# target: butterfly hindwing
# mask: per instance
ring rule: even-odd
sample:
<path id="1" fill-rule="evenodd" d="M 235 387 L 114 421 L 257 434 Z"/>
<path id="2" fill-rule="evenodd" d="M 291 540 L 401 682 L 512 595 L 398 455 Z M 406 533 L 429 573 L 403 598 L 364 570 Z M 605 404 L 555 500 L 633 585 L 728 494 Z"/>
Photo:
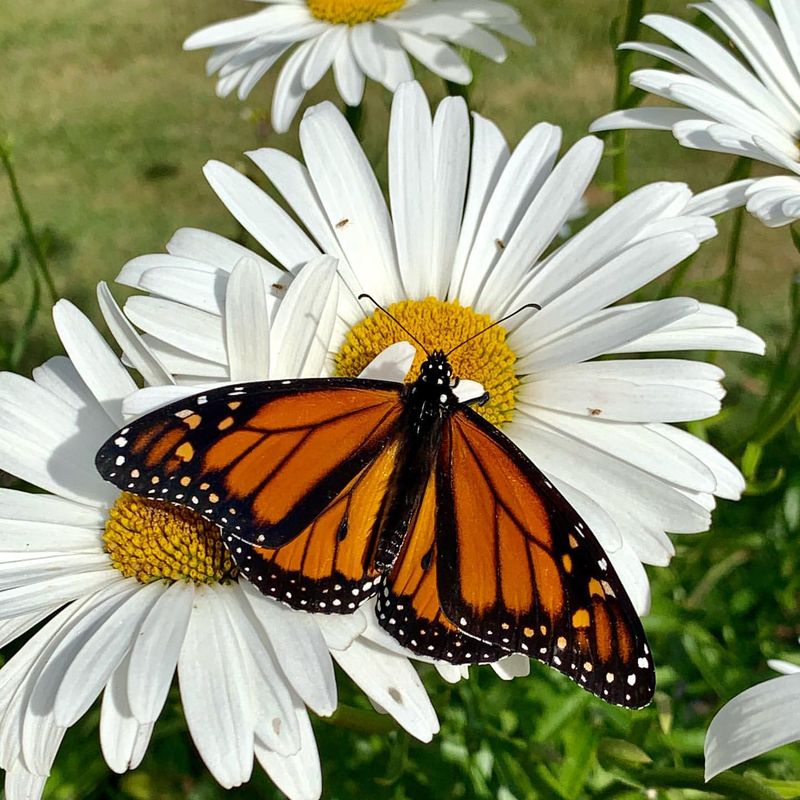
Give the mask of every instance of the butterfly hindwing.
<path id="1" fill-rule="evenodd" d="M 395 437 L 397 424 L 402 408 L 396 383 L 339 379 L 261 382 L 225 387 L 179 401 L 135 421 L 107 441 L 97 454 L 96 465 L 102 476 L 124 490 L 186 506 L 222 528 L 223 532 L 265 547 L 277 547 L 291 541 L 309 526 L 383 450 Z"/>
<path id="2" fill-rule="evenodd" d="M 585 523 L 547 479 L 511 441 L 472 410 L 462 407 L 446 422 L 437 469 L 436 543 L 439 593 L 445 615 L 463 631 L 495 645 L 533 657 L 556 668 L 599 697 L 627 707 L 640 707 L 651 701 L 655 680 L 653 666 L 642 625 L 609 559 Z"/>
<path id="3" fill-rule="evenodd" d="M 376 610 L 379 623 L 402 645 L 417 654 L 455 664 L 485 663 L 495 661 L 510 653 L 505 649 L 485 643 L 463 633 L 445 615 L 441 607 L 437 579 L 436 539 L 435 534 L 437 508 L 436 491 L 436 475 L 432 473 L 426 486 L 419 509 L 395 564 L 379 593 Z"/>
<path id="4" fill-rule="evenodd" d="M 244 576 L 265 594 L 301 610 L 322 613 L 351 613 L 368 597 L 378 592 L 385 577 L 371 565 L 379 531 L 376 523 L 386 492 L 386 488 L 395 466 L 398 444 L 396 439 L 355 477 L 311 524 L 290 542 L 278 548 L 267 548 L 230 534 L 226 534 L 226 542 L 234 560 Z"/>

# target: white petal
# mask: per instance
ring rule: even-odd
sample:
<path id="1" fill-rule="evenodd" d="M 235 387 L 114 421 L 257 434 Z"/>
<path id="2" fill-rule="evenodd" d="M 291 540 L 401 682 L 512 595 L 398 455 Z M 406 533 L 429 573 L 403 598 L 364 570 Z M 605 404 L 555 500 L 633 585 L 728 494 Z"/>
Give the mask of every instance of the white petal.
<path id="1" fill-rule="evenodd" d="M 133 587 L 130 594 L 88 637 L 66 667 L 54 703 L 54 718 L 57 724 L 64 727 L 70 727 L 86 712 L 128 653 L 142 621 L 164 590 L 164 585 L 159 582 L 154 582 L 145 586 L 137 585 Z"/>
<path id="2" fill-rule="evenodd" d="M 340 246 L 362 286 L 352 288 L 370 292 L 385 303 L 401 299 L 403 295 L 396 263 L 391 222 L 379 185 L 364 153 L 342 115 L 327 102 L 308 111 L 300 127 L 300 138 L 306 162 L 317 192 L 329 218 L 333 222 Z"/>
<path id="3" fill-rule="evenodd" d="M 136 392 L 125 400 L 123 404 L 123 413 L 126 418 L 136 418 L 175 401 L 198 394 L 224 384 L 197 384 L 190 386 L 167 386 L 147 387 Z"/>
<path id="4" fill-rule="evenodd" d="M 136 768 L 144 757 L 154 727 L 152 723 L 142 725 L 132 716 L 127 698 L 126 687 L 128 672 L 128 659 L 125 659 L 112 675 L 103 695 L 100 720 L 100 739 L 102 751 L 106 762 L 113 771 L 120 773 Z"/>
<path id="5" fill-rule="evenodd" d="M 239 588 L 234 586 L 221 595 L 229 624 L 235 635 L 242 663 L 242 670 L 248 674 L 249 701 L 254 709 L 254 738 L 281 755 L 290 755 L 296 753 L 300 746 L 300 733 L 295 711 L 303 705 L 301 700 L 292 690 L 285 676 L 278 666 L 274 650 L 248 602 L 243 596 Z"/>
<path id="6" fill-rule="evenodd" d="M 360 106 L 362 100 L 365 86 L 365 78 L 364 74 L 356 62 L 348 36 L 346 40 L 342 43 L 337 52 L 333 63 L 335 83 L 340 94 L 345 103 L 352 107 Z"/>
<path id="7" fill-rule="evenodd" d="M 387 347 L 367 365 L 364 370 L 360 373 L 359 378 L 366 379 L 392 381 L 402 383 L 410 370 L 417 352 L 415 346 L 408 342 L 401 341 Z"/>
<path id="8" fill-rule="evenodd" d="M 99 282 L 97 289 L 98 302 L 106 324 L 127 358 L 142 376 L 147 384 L 154 385 L 170 384 L 174 382 L 172 377 L 156 356 L 148 347 L 126 318 L 117 304 L 105 282 Z"/>
<path id="9" fill-rule="evenodd" d="M 210 185 L 234 217 L 287 269 L 294 270 L 319 254 L 319 250 L 302 230 L 282 208 L 264 192 L 247 178 L 232 167 L 217 161 L 209 161 L 204 168 L 204 173 Z"/>
<path id="10" fill-rule="evenodd" d="M 267 301 L 267 289 L 262 271 L 255 261 L 243 258 L 232 271 L 226 287 L 225 324 L 225 336 L 231 382 L 265 379 L 269 375 L 270 361 L 270 330 L 269 309 Z"/>
<path id="11" fill-rule="evenodd" d="M 411 734 L 422 741 L 430 741 L 439 728 L 438 720 L 419 676 L 406 658 L 386 651 L 376 645 L 357 639 L 345 650 L 336 650 L 331 653 L 339 665 L 372 700 L 394 717 L 397 722 Z"/>
<path id="12" fill-rule="evenodd" d="M 245 153 L 273 184 L 325 253 L 338 257 L 342 255 L 330 222 L 327 217 L 312 183 L 307 169 L 301 162 L 279 150 L 271 148 L 263 148 Z"/>
<path id="13" fill-rule="evenodd" d="M 325 640 L 312 616 L 294 611 L 262 595 L 248 583 L 239 584 L 244 595 L 268 637 L 280 665 L 295 690 L 311 709 L 321 716 L 329 716 L 335 710 L 337 699 L 336 685 L 332 662 Z"/>
<path id="14" fill-rule="evenodd" d="M 524 320 L 514 331 L 514 339 L 525 337 L 544 347 L 549 337 L 560 332 L 567 326 L 621 299 L 645 285 L 696 251 L 699 246 L 698 240 L 687 232 L 665 234 L 633 245 L 586 277 L 578 281 L 568 289 L 554 296 L 537 287 L 536 275 L 526 289 L 531 295 L 538 297 L 542 310 Z M 503 266 L 501 259 L 498 270 Z"/>
<path id="15" fill-rule="evenodd" d="M 502 680 L 512 680 L 518 677 L 525 677 L 529 675 L 530 671 L 530 660 L 525 656 L 521 654 L 513 654 L 491 664 L 493 670 Z"/>
<path id="16" fill-rule="evenodd" d="M 469 84 L 472 80 L 472 72 L 455 50 L 441 41 L 431 36 L 424 36 L 405 29 L 397 28 L 397 32 L 401 45 L 417 60 L 434 73 L 447 80 L 461 84 Z"/>
<path id="17" fill-rule="evenodd" d="M 251 775 L 254 744 L 254 710 L 246 695 L 249 677 L 241 662 L 233 633 L 217 594 L 227 589 L 199 585 L 195 590 L 194 607 L 178 661 L 178 674 L 185 715 L 192 738 L 203 760 L 217 781 L 226 789 L 245 783 Z"/>
<path id="18" fill-rule="evenodd" d="M 687 207 L 685 212 L 700 215 L 713 216 L 744 205 L 746 201 L 747 191 L 754 182 L 751 178 L 725 184 L 695 195 Z"/>
<path id="19" fill-rule="evenodd" d="M 6 800 L 40 800 L 48 777 L 31 774 L 21 764 L 6 771 L 4 794 Z"/>
<path id="20" fill-rule="evenodd" d="M 463 304 L 472 305 L 518 227 L 553 168 L 561 142 L 561 129 L 546 123 L 540 123 L 530 130 L 515 149 L 510 159 L 506 160 L 505 154 L 495 137 L 488 131 L 489 145 L 495 158 L 499 155 L 497 163 L 490 163 L 484 166 L 495 170 L 503 165 L 502 175 L 489 178 L 495 185 L 486 187 L 484 191 L 491 190 L 491 198 L 484 198 L 482 215 L 476 221 L 477 227 L 461 280 L 458 298 Z M 473 194 L 470 187 L 464 225 L 471 223 L 472 210 L 469 206 Z M 459 254 L 463 252 L 460 243 Z"/>
<path id="21" fill-rule="evenodd" d="M 52 495 L 35 494 L 16 490 L 0 488 L 0 519 L 4 519 L 37 522 L 50 522 L 56 518 L 61 524 L 73 526 L 103 527 L 106 519 L 105 510 L 90 506 Z"/>
<path id="22" fill-rule="evenodd" d="M 222 321 L 218 316 L 182 305 L 171 301 L 133 295 L 126 303 L 124 309 L 126 315 L 134 324 L 156 337 L 190 354 L 221 364 L 227 364 Z"/>
<path id="23" fill-rule="evenodd" d="M 706 736 L 705 749 L 705 775 L 707 780 L 729 768 L 783 745 L 800 739 L 800 675 L 792 674 L 772 679 L 747 690 L 726 704 L 713 719 Z"/>
<path id="24" fill-rule="evenodd" d="M 583 196 L 595 172 L 602 154 L 603 143 L 595 137 L 585 137 L 572 147 L 554 168 L 523 215 L 519 225 L 503 248 L 492 274 L 492 278 L 486 281 L 479 298 L 479 307 L 485 310 L 505 310 L 510 300 L 509 294 L 515 290 L 526 271 L 533 265 L 562 228 L 575 205 Z"/>
<path id="25" fill-rule="evenodd" d="M 531 354 L 521 357 L 517 363 L 517 370 L 524 373 L 541 371 L 593 358 L 604 353 L 619 351 L 626 345 L 636 342 L 635 350 L 642 338 L 692 314 L 700 308 L 696 301 L 686 298 L 671 298 L 627 309 L 618 307 L 591 316 L 583 320 L 572 330 L 536 349 Z M 516 349 L 512 336 L 509 343 Z"/>
<path id="26" fill-rule="evenodd" d="M 301 739 L 300 749 L 294 755 L 282 756 L 265 747 L 257 739 L 255 750 L 256 757 L 261 765 L 279 789 L 291 800 L 318 800 L 322 790 L 322 779 L 318 753 L 313 731 L 307 714 L 303 708 L 296 711 Z"/>
<path id="27" fill-rule="evenodd" d="M 304 69 L 315 44 L 314 39 L 309 39 L 298 46 L 285 63 L 278 77 L 273 96 L 271 122 L 277 133 L 285 133 L 289 128 L 300 106 L 305 95 L 306 89 L 303 82 Z"/>
<path id="28" fill-rule="evenodd" d="M 504 171 L 509 155 L 508 148 L 499 129 L 492 123 L 479 115 L 473 113 L 473 141 L 470 162 L 468 190 L 457 248 L 454 258 L 453 269 L 448 295 L 451 299 L 459 296 L 461 289 L 464 273 L 483 214 Z"/>
<path id="29" fill-rule="evenodd" d="M 392 107 L 389 141 L 389 186 L 398 262 L 406 296 L 412 299 L 423 299 L 435 293 L 435 274 L 432 259 L 434 229 L 433 206 L 433 194 L 430 188 L 434 173 L 432 120 L 426 96 L 418 83 L 412 82 L 401 86 L 395 95 Z"/>
<path id="30" fill-rule="evenodd" d="M 167 697 L 191 615 L 194 601 L 194 583 L 174 582 L 158 598 L 141 623 L 129 657 L 127 688 L 128 701 L 132 715 L 143 725 L 155 722 Z"/>
<path id="31" fill-rule="evenodd" d="M 367 629 L 367 621 L 364 614 L 359 610 L 352 614 L 344 615 L 329 615 L 317 614 L 313 615 L 329 649 L 334 650 L 345 650 Z"/>
<path id="32" fill-rule="evenodd" d="M 32 771 L 46 774 L 49 770 L 64 729 L 55 725 L 54 704 L 65 670 L 88 638 L 136 589 L 133 581 L 119 581 L 90 597 L 80 610 L 62 628 L 43 654 L 30 694 L 23 722 L 21 743 L 25 763 Z"/>
<path id="33" fill-rule="evenodd" d="M 92 571 L 81 572 L 77 574 L 69 574 L 6 590 L 0 593 L 0 619 L 52 609 L 84 595 L 104 588 L 119 581 L 120 574 L 108 565 L 98 566 Z"/>
<path id="34" fill-rule="evenodd" d="M 114 422 L 121 423 L 121 400 L 136 389 L 136 384 L 105 341 L 87 317 L 68 301 L 62 299 L 54 306 L 53 315 L 56 328 L 67 353 L 86 384 Z"/>
<path id="35" fill-rule="evenodd" d="M 242 257 L 248 257 L 257 261 L 262 268 L 268 281 L 272 282 L 280 279 L 283 272 L 258 255 L 241 245 L 217 234 L 203 230 L 191 228 L 183 228 L 176 231 L 166 246 L 167 251 L 174 256 L 195 260 L 230 272 Z"/>
<path id="36" fill-rule="evenodd" d="M 581 418 L 571 414 L 564 414 L 543 409 L 530 409 L 520 404 L 521 413 L 527 413 L 568 434 L 669 482 L 694 491 L 713 492 L 717 489 L 718 481 L 705 461 L 661 434 L 659 426 L 605 422 L 601 420 Z M 674 430 L 669 426 L 662 426 L 668 430 Z"/>
<path id="37" fill-rule="evenodd" d="M 678 428 L 666 425 L 654 425 L 649 427 L 693 456 L 704 464 L 712 473 L 716 483 L 713 493 L 720 497 L 733 500 L 739 500 L 746 487 L 745 479 L 737 467 L 728 459 L 708 443 Z"/>
<path id="38" fill-rule="evenodd" d="M 435 116 L 433 128 L 433 146 L 435 173 L 433 188 L 433 202 L 434 238 L 431 265 L 435 273 L 433 296 L 445 298 L 451 281 L 454 261 L 458 244 L 468 178 L 470 170 L 470 130 L 467 104 L 460 98 L 446 98 L 440 105 Z"/>
<path id="39" fill-rule="evenodd" d="M 339 286 L 335 281 L 337 261 L 329 256 L 322 256 L 312 260 L 296 275 L 276 313 L 272 331 L 272 350 L 270 378 L 311 377 L 305 367 L 312 352 L 328 353 L 334 318 L 325 309 L 335 308 Z M 316 366 L 320 360 L 317 356 L 314 360 Z"/>

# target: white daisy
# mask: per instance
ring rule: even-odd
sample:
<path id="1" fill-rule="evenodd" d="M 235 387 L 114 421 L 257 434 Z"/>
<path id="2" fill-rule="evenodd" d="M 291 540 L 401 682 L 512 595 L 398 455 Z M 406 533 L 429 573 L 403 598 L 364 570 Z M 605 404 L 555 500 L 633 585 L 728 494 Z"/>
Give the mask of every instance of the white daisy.
<path id="1" fill-rule="evenodd" d="M 705 743 L 705 776 L 707 780 L 732 767 L 783 745 L 800 741 L 800 665 L 780 660 L 770 660 L 769 666 L 782 675 L 746 690 L 727 703 L 715 716 L 707 732 Z"/>
<path id="2" fill-rule="evenodd" d="M 245 99 L 256 84 L 283 55 L 297 45 L 282 67 L 275 89 L 272 107 L 272 126 L 279 132 L 287 131 L 307 91 L 313 88 L 332 66 L 338 92 L 349 107 L 361 104 L 367 76 L 393 92 L 401 83 L 414 78 L 409 55 L 440 77 L 458 84 L 470 84 L 473 74 L 455 48 L 461 47 L 478 52 L 496 62 L 504 62 L 507 53 L 495 32 L 531 46 L 533 38 L 520 23 L 520 14 L 512 7 L 496 0 L 261 0 L 267 7 L 251 15 L 211 25 L 191 35 L 184 43 L 184 50 L 215 48 L 207 63 L 208 74 L 218 73 L 217 93 L 221 98 L 236 90 L 240 99 Z"/>
<path id="3" fill-rule="evenodd" d="M 648 607 L 649 589 L 642 563 L 666 565 L 675 551 L 666 531 L 692 533 L 708 529 L 715 496 L 738 499 L 745 483 L 737 469 L 711 446 L 671 424 L 715 415 L 720 408 L 722 371 L 714 365 L 678 358 L 630 359 L 628 354 L 725 349 L 762 353 L 763 341 L 740 327 L 731 311 L 685 298 L 609 306 L 670 269 L 716 232 L 707 215 L 731 202 L 728 186 L 695 198 L 684 184 L 658 183 L 637 190 L 554 251 L 547 250 L 591 180 L 603 148 L 594 136 L 581 140 L 556 164 L 562 132 L 549 124 L 536 125 L 511 154 L 496 126 L 476 114 L 472 146 L 467 108 L 461 99 L 446 98 L 433 119 L 419 85 L 407 84 L 395 94 L 389 146 L 390 213 L 370 165 L 342 115 L 328 102 L 308 111 L 300 131 L 305 165 L 278 150 L 264 149 L 247 154 L 279 191 L 298 220 L 238 171 L 215 161 L 205 167 L 206 178 L 230 211 L 287 272 L 273 271 L 277 284 L 304 279 L 305 263 L 325 252 L 339 259 L 339 285 L 328 373 L 356 376 L 383 348 L 407 337 L 370 304 L 355 298 L 368 291 L 429 347 L 448 348 L 505 314 L 533 301 L 545 307 L 540 313 L 525 312 L 452 355 L 459 376 L 480 382 L 492 395 L 483 413 L 506 432 L 554 482 L 596 532 L 641 612 Z M 228 375 L 219 298 L 241 247 L 209 232 L 183 228 L 167 244 L 168 254 L 139 257 L 125 266 L 118 280 L 154 295 L 131 297 L 124 309 L 171 372 L 222 380 Z M 423 357 L 417 352 L 412 377 Z"/>
<path id="4" fill-rule="evenodd" d="M 136 383 L 89 321 L 72 305 L 62 300 L 54 309 L 55 323 L 68 357 L 55 357 L 35 370 L 32 381 L 11 373 L 0 373 L 0 467 L 47 492 L 0 490 L 0 646 L 47 620 L 0 671 L 0 764 L 6 771 L 7 800 L 39 798 L 64 734 L 103 692 L 100 727 L 101 748 L 109 767 L 120 773 L 140 763 L 177 669 L 184 714 L 196 747 L 215 779 L 226 788 L 248 781 L 255 757 L 282 791 L 295 800 L 315 800 L 322 790 L 319 760 L 306 706 L 320 715 L 330 715 L 337 705 L 334 660 L 374 702 L 417 738 L 428 742 L 439 728 L 436 716 L 417 674 L 406 658 L 376 643 L 367 612 L 344 617 L 322 617 L 291 611 L 237 580 L 217 529 L 191 512 L 122 493 L 100 478 L 92 461 L 100 444 L 124 424 L 122 402 L 136 393 Z M 242 364 L 269 370 L 265 356 L 293 374 L 328 352 L 326 344 L 317 352 L 309 326 L 277 327 L 286 316 L 299 321 L 335 302 L 334 261 L 326 256 L 310 262 L 271 315 L 261 267 L 247 259 L 231 275 L 224 290 L 226 308 L 242 325 L 227 327 L 227 357 L 234 375 Z M 167 383 L 172 377 L 146 347 L 102 285 L 99 296 L 110 327 L 148 382 Z"/>
<path id="5" fill-rule="evenodd" d="M 784 168 L 791 173 L 755 180 L 744 195 L 748 210 L 768 226 L 779 227 L 800 218 L 800 18 L 800 4 L 795 0 L 770 0 L 774 18 L 751 0 L 710 0 L 695 7 L 720 29 L 725 43 L 721 43 L 697 27 L 670 16 L 649 13 L 641 21 L 673 42 L 679 49 L 658 44 L 629 42 L 620 47 L 653 55 L 679 68 L 679 72 L 645 68 L 632 73 L 631 85 L 677 103 L 682 107 L 648 107 L 615 111 L 593 122 L 592 132 L 625 128 L 670 130 L 685 147 L 739 155 Z M 733 43 L 741 60 L 725 44 Z"/>

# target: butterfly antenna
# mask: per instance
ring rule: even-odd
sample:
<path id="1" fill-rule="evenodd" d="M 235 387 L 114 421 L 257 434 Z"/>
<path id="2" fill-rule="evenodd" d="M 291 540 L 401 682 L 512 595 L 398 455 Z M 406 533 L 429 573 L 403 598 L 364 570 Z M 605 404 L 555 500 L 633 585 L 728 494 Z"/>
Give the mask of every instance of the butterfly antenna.
<path id="1" fill-rule="evenodd" d="M 406 333 L 412 338 L 426 354 L 429 358 L 431 354 L 422 342 L 393 316 L 389 311 L 378 303 L 370 294 L 363 293 L 358 296 L 358 300 L 367 299 L 371 301 L 376 307 L 378 309 L 382 311 Z"/>
<path id="2" fill-rule="evenodd" d="M 541 310 L 541 305 L 534 303 L 527 304 L 519 308 L 510 314 L 497 321 L 480 331 L 471 336 L 446 353 L 446 357 L 448 357 L 454 352 L 476 338 L 482 335 L 493 328 L 499 325 L 525 310 L 530 309 Z"/>

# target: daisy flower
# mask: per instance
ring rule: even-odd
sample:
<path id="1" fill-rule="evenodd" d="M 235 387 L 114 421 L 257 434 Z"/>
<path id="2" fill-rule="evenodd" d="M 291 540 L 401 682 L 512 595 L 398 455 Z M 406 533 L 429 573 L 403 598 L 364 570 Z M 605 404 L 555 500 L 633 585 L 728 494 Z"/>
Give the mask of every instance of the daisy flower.
<path id="1" fill-rule="evenodd" d="M 184 713 L 193 742 L 215 779 L 227 789 L 249 780 L 255 757 L 280 789 L 294 800 L 315 800 L 321 793 L 320 763 L 306 707 L 325 717 L 337 707 L 334 661 L 365 691 L 370 700 L 420 740 L 429 741 L 438 729 L 437 717 L 415 670 L 404 656 L 380 645 L 364 610 L 346 617 L 324 617 L 295 612 L 263 596 L 238 578 L 217 529 L 190 511 L 122 493 L 101 479 L 93 465 L 98 446 L 124 424 L 123 404 L 138 394 L 133 378 L 86 317 L 71 304 L 62 300 L 53 309 L 56 327 L 68 357 L 56 356 L 34 371 L 32 381 L 11 373 L 0 373 L 0 468 L 45 491 L 37 494 L 0 488 L 0 646 L 38 626 L 35 633 L 0 670 L 0 766 L 6 770 L 7 800 L 39 798 L 64 734 L 102 694 L 99 737 L 105 761 L 118 773 L 136 767 L 142 759 L 176 672 Z M 327 348 L 314 345 L 315 332 L 301 321 L 330 306 L 335 311 L 335 264 L 329 256 L 312 260 L 269 315 L 263 272 L 257 261 L 246 259 L 228 276 L 223 297 L 227 315 L 226 344 L 232 374 L 247 378 L 246 369 L 281 370 L 294 374 L 326 356 Z M 171 384 L 171 376 L 126 320 L 103 285 L 99 296 L 109 326 L 122 342 L 127 357 L 151 383 Z M 299 323 L 277 328 L 287 317 Z"/>
<path id="2" fill-rule="evenodd" d="M 472 141 L 466 104 L 456 97 L 443 100 L 433 120 L 422 89 L 411 82 L 395 94 L 389 142 L 389 206 L 363 152 L 342 115 L 328 102 L 308 111 L 299 129 L 305 164 L 274 148 L 248 153 L 285 201 L 284 207 L 233 168 L 217 162 L 206 164 L 205 177 L 229 210 L 286 272 L 274 271 L 276 286 L 303 279 L 306 263 L 324 253 L 338 258 L 338 288 L 327 374 L 356 377 L 383 349 L 408 338 L 385 314 L 357 296 L 367 291 L 429 348 L 450 348 L 526 303 L 539 303 L 544 310 L 524 312 L 452 354 L 452 364 L 459 377 L 480 383 L 491 395 L 481 412 L 515 441 L 559 488 L 596 533 L 641 613 L 648 607 L 649 589 L 642 563 L 667 565 L 675 550 L 666 532 L 693 533 L 708 530 L 715 497 L 739 498 L 745 484 L 738 470 L 711 446 L 672 424 L 716 415 L 724 393 L 718 366 L 682 358 L 630 358 L 632 354 L 700 350 L 763 352 L 763 341 L 739 326 L 732 312 L 685 297 L 614 305 L 694 252 L 716 229 L 708 215 L 733 202 L 727 186 L 694 198 L 685 184 L 657 183 L 635 191 L 558 248 L 550 246 L 595 173 L 603 145 L 593 136 L 579 141 L 557 164 L 562 132 L 550 124 L 535 125 L 512 153 L 495 125 L 476 114 Z M 152 294 L 130 298 L 124 310 L 171 372 L 190 378 L 224 379 L 228 372 L 219 299 L 240 246 L 205 231 L 182 229 L 167 244 L 167 254 L 138 257 L 124 267 L 118 280 Z M 414 379 L 424 354 L 415 351 L 408 379 Z"/>
<path id="3" fill-rule="evenodd" d="M 800 666 L 782 660 L 770 660 L 768 665 L 781 675 L 751 688 L 732 699 L 717 713 L 707 732 L 705 743 L 705 778 L 709 780 L 724 771 L 745 761 L 784 745 L 800 740 Z"/>
<path id="4" fill-rule="evenodd" d="M 615 111 L 593 122 L 592 132 L 626 128 L 671 130 L 676 139 L 686 147 L 742 156 L 783 168 L 790 173 L 755 180 L 743 196 L 749 211 L 769 227 L 779 227 L 800 218 L 800 6 L 795 0 L 770 0 L 774 17 L 751 0 L 711 0 L 696 6 L 735 48 L 740 57 L 703 30 L 674 17 L 658 14 L 647 14 L 641 22 L 673 42 L 677 47 L 640 42 L 623 43 L 622 48 L 648 53 L 673 65 L 680 70 L 642 69 L 632 73 L 631 85 L 676 103 L 681 107 L 649 107 Z"/>
<path id="5" fill-rule="evenodd" d="M 268 7 L 247 16 L 211 25 L 192 34 L 184 43 L 184 50 L 215 48 L 207 63 L 208 74 L 218 73 L 217 94 L 222 98 L 236 90 L 240 99 L 245 100 L 255 85 L 283 55 L 294 48 L 279 73 L 272 102 L 272 125 L 278 133 L 287 131 L 305 96 L 332 67 L 338 92 L 348 106 L 360 106 L 367 76 L 394 92 L 401 83 L 414 78 L 409 55 L 440 77 L 458 84 L 470 84 L 473 74 L 455 48 L 470 49 L 498 63 L 505 61 L 506 52 L 495 32 L 531 46 L 534 40 L 520 23 L 520 14 L 512 7 L 496 0 L 262 0 Z"/>

